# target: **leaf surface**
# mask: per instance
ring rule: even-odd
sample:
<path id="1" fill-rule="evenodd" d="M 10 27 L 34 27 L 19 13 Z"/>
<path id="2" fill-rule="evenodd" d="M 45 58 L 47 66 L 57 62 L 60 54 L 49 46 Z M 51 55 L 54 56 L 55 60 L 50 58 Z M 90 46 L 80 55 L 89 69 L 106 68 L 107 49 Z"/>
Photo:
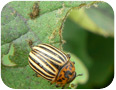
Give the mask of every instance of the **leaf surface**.
<path id="1" fill-rule="evenodd" d="M 81 7 L 79 6 L 85 4 L 87 5 L 93 3 L 91 2 L 66 2 L 43 2 L 45 1 L 40 2 L 36 2 L 39 6 L 39 16 L 34 19 L 31 19 L 29 15 L 32 11 L 33 10 L 33 6 L 35 2 L 31 2 L 23 1 L 22 2 L 18 1 L 12 1 L 14 2 L 10 2 L 6 5 L 4 7 L 1 14 L 1 26 L 2 24 L 1 31 L 1 40 L 2 48 L 1 46 L 2 56 L 2 64 L 3 62 L 2 69 L 2 79 L 4 83 L 8 86 L 12 88 L 47 88 L 56 88 L 55 85 L 53 85 L 51 86 L 46 80 L 42 78 L 38 78 L 33 76 L 34 73 L 28 65 L 28 56 L 31 49 L 29 45 L 29 41 L 31 41 L 33 42 L 33 46 L 42 43 L 49 43 L 57 47 L 57 48 L 61 48 L 62 46 L 62 34 L 61 29 L 62 31 L 63 24 L 70 10 L 75 7 Z M 13 66 L 11 62 L 12 62 L 17 65 L 14 67 L 8 67 L 9 65 Z M 3 56 L 7 55 L 7 59 Z M 12 50 L 12 46 L 13 44 L 13 48 Z"/>

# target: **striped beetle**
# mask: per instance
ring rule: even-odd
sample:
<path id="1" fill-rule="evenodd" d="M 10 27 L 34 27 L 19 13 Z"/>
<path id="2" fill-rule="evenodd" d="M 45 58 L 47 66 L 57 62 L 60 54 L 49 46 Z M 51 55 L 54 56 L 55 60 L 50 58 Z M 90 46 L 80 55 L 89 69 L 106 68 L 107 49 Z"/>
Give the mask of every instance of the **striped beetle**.
<path id="1" fill-rule="evenodd" d="M 51 83 L 52 83 L 56 82 L 56 86 L 59 86 L 64 87 L 65 85 L 65 84 L 69 83 L 75 79 L 76 75 L 75 69 L 74 62 L 71 62 L 70 59 L 70 55 L 68 54 L 63 53 L 62 51 L 58 49 L 51 45 L 47 44 L 40 44 L 37 46 L 32 47 L 32 51 L 29 54 L 29 64 L 32 69 L 36 72 L 38 77 L 41 76 L 49 81 L 51 81 Z"/>

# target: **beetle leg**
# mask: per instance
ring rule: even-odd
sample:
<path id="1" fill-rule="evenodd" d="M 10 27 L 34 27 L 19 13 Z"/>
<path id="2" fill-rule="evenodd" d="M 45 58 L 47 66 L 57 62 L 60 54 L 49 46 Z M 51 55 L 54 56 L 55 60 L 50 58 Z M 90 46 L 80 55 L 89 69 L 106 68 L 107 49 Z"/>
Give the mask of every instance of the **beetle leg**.
<path id="1" fill-rule="evenodd" d="M 59 87 L 61 87 L 57 84 L 54 86 Z"/>
<path id="2" fill-rule="evenodd" d="M 37 73 L 37 77 L 40 77 L 39 73 L 38 75 Z"/>
<path id="3" fill-rule="evenodd" d="M 71 86 L 72 87 L 74 87 L 76 85 L 72 83 Z"/>
<path id="4" fill-rule="evenodd" d="M 33 75 L 33 76 L 38 77 L 40 77 L 40 75 L 36 73 L 34 74 Z"/>
<path id="5" fill-rule="evenodd" d="M 62 87 L 62 89 L 67 88 L 65 86 L 68 84 L 62 84 L 64 83 L 60 84 L 60 87 Z"/>
<path id="6" fill-rule="evenodd" d="M 70 60 L 71 56 L 68 52 L 67 56 Z"/>
<path id="7" fill-rule="evenodd" d="M 37 77 L 37 73 L 34 73 L 33 76 Z"/>
<path id="8" fill-rule="evenodd" d="M 54 83 L 56 81 L 54 80 L 52 81 L 51 81 L 50 85 Z"/>
<path id="9" fill-rule="evenodd" d="M 66 85 L 62 86 L 62 89 L 66 88 L 65 87 L 65 86 Z"/>
<path id="10" fill-rule="evenodd" d="M 51 86 L 53 83 L 50 83 Z"/>
<path id="11" fill-rule="evenodd" d="M 55 81 L 54 80 L 50 82 L 50 85 L 52 85 Z"/>

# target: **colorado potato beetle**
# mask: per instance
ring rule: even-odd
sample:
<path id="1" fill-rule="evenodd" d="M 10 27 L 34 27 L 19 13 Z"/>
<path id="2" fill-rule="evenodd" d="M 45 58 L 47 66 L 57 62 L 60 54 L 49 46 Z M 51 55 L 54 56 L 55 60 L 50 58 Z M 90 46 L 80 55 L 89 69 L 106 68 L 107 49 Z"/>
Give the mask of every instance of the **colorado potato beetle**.
<path id="1" fill-rule="evenodd" d="M 64 87 L 65 85 L 65 84 L 69 83 L 75 79 L 76 75 L 75 69 L 74 62 L 70 61 L 70 55 L 68 54 L 66 54 L 60 50 L 53 46 L 48 44 L 40 44 L 37 46 L 32 47 L 32 51 L 29 54 L 29 64 L 32 69 L 36 72 L 38 76 L 41 76 L 49 81 L 51 81 L 51 83 L 56 83 L 56 86 L 59 86 Z"/>

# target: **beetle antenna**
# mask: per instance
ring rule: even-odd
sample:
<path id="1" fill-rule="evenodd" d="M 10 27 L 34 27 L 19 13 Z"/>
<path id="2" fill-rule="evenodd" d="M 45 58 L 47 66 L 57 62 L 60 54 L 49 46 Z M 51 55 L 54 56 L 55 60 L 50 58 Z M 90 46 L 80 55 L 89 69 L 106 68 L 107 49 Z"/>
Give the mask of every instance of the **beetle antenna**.
<path id="1" fill-rule="evenodd" d="M 83 74 L 80 74 L 76 75 L 76 77 L 81 76 L 83 76 Z"/>

